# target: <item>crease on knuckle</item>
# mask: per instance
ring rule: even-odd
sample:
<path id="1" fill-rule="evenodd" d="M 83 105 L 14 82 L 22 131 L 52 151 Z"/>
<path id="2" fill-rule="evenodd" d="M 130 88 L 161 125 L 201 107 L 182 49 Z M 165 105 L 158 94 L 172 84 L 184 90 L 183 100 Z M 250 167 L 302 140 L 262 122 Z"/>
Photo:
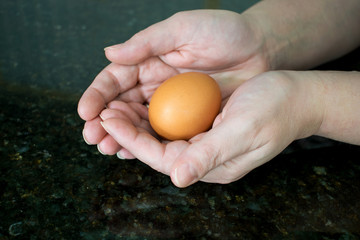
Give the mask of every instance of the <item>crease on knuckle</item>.
<path id="1" fill-rule="evenodd" d="M 215 168 L 220 164 L 221 164 L 221 155 L 222 157 L 221 151 L 220 149 L 212 144 L 207 143 L 202 146 L 202 157 L 200 158 L 202 162 L 201 161 L 202 168 L 206 167 L 205 168 L 203 172 L 207 172 Z"/>

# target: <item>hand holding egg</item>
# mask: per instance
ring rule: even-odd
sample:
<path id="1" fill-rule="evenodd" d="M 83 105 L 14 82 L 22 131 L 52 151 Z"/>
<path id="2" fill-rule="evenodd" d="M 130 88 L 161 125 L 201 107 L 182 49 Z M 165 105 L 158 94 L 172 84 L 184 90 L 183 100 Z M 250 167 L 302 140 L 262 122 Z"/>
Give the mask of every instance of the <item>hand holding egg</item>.
<path id="1" fill-rule="evenodd" d="M 200 180 L 205 182 L 228 183 L 235 181 L 278 154 L 292 141 L 297 138 L 302 129 L 311 129 L 307 126 L 302 128 L 311 104 L 304 104 L 304 99 L 297 97 L 304 95 L 303 91 L 299 94 L 298 83 L 304 84 L 312 79 L 305 75 L 297 81 L 286 79 L 293 76 L 288 74 L 269 72 L 250 79 L 241 85 L 231 96 L 222 110 L 217 116 L 212 127 L 207 131 L 198 134 L 189 140 L 159 141 L 149 129 L 149 122 L 145 122 L 148 117 L 144 114 L 145 106 L 138 103 L 121 103 L 129 106 L 125 108 L 108 108 L 102 112 L 104 128 L 118 143 L 140 160 L 154 169 L 170 176 L 174 184 L 179 187 L 186 187 Z M 153 124 L 155 129 L 162 135 L 170 137 L 180 129 L 167 129 L 171 134 L 157 130 L 157 126 Z M 296 105 L 304 106 L 296 111 L 292 111 L 292 107 Z M 314 100 L 308 97 L 307 102 L 311 102 Z M 169 98 L 177 95 L 168 94 Z M 181 90 L 181 86 L 173 91 Z M 301 89 L 307 92 L 307 87 Z M 166 103 L 166 99 L 160 103 Z"/>
<path id="2" fill-rule="evenodd" d="M 256 38 L 253 23 L 240 14 L 233 12 L 221 10 L 199 10 L 180 12 L 165 20 L 155 24 L 139 32 L 122 44 L 112 46 L 105 49 L 105 55 L 111 63 L 99 73 L 80 99 L 78 109 L 79 116 L 86 121 L 83 131 L 83 137 L 88 144 L 95 144 L 101 153 L 111 155 L 116 153 L 127 159 L 135 157 L 105 131 L 101 125 L 100 114 L 104 107 L 108 107 L 110 102 L 117 100 L 142 104 L 150 101 L 155 89 L 164 81 L 170 77 L 182 72 L 194 71 L 209 72 L 216 78 L 221 88 L 223 100 L 228 98 L 235 89 L 245 80 L 267 69 L 268 59 L 263 53 Z"/>
<path id="3" fill-rule="evenodd" d="M 104 70 L 100 72 L 79 101 L 78 110 L 80 117 L 86 121 L 83 131 L 83 137 L 88 144 L 96 144 L 101 153 L 110 155 L 115 154 L 122 158 L 136 158 L 153 168 L 165 174 L 170 175 L 177 186 L 186 186 L 191 182 L 181 181 L 176 177 L 182 175 L 183 180 L 187 177 L 175 162 L 184 149 L 190 150 L 194 148 L 195 153 L 201 153 L 193 143 L 215 134 L 212 124 L 216 115 L 215 124 L 219 123 L 223 114 L 217 115 L 220 106 L 219 99 L 227 99 L 241 83 L 259 73 L 267 70 L 268 65 L 268 59 L 263 53 L 257 38 L 253 23 L 240 14 L 234 12 L 214 10 L 198 10 L 178 13 L 163 21 L 155 24 L 136 34 L 130 39 L 122 44 L 109 47 L 105 49 L 106 58 L 112 62 Z M 156 121 L 168 120 L 169 114 L 165 114 L 166 118 L 156 119 L 163 114 L 152 114 L 153 110 L 160 109 L 150 107 L 152 127 L 149 122 L 148 110 L 144 104 L 156 99 L 155 91 L 166 79 L 179 73 L 188 71 L 209 72 L 215 77 L 221 89 L 221 98 L 213 84 L 213 90 L 198 87 L 199 92 L 191 95 L 193 99 L 181 106 L 187 109 L 203 109 L 198 111 L 194 111 L 188 116 L 194 116 L 185 120 L 185 115 L 181 114 L 173 120 L 163 122 L 157 126 Z M 190 140 L 159 141 L 152 129 L 156 130 L 163 138 L 174 139 L 190 139 Z M 222 133 L 214 137 L 217 143 L 226 135 Z M 174 98 L 172 103 L 176 102 L 177 93 L 170 98 Z M 179 123 L 181 127 L 174 127 L 173 123 Z M 169 103 L 161 100 L 161 105 Z M 198 174 L 197 179 L 203 177 Z M 179 104 L 187 101 L 178 101 Z M 163 131 L 169 131 L 170 135 Z"/>

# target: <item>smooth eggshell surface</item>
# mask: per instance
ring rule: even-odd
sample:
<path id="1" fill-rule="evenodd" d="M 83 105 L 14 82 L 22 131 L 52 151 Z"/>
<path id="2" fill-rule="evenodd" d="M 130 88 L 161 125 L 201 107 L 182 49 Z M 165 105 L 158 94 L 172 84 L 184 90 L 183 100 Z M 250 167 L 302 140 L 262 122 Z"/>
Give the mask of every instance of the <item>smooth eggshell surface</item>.
<path id="1" fill-rule="evenodd" d="M 161 137 L 170 140 L 187 140 L 200 133 L 208 130 L 211 126 L 220 109 L 221 103 L 221 94 L 220 89 L 216 81 L 205 73 L 189 72 L 176 75 L 170 78 L 161 84 L 152 96 L 149 106 L 149 120 L 152 127 Z"/>

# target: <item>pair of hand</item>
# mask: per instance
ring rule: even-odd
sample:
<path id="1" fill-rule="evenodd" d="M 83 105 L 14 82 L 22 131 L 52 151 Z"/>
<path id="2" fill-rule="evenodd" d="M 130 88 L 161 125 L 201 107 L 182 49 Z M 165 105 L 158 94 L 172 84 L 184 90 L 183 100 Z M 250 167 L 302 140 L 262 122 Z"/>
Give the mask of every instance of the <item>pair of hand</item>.
<path id="1" fill-rule="evenodd" d="M 169 175 L 176 186 L 185 187 L 199 180 L 207 182 L 228 183 L 237 180 L 253 169 L 263 164 L 278 154 L 295 139 L 312 134 L 319 125 L 314 124 L 310 126 L 306 117 L 306 107 L 301 107 L 304 102 L 303 94 L 307 91 L 301 78 L 290 72 L 268 72 L 270 63 L 261 30 L 250 18 L 233 12 L 214 10 L 200 10 L 179 13 L 138 33 L 125 43 L 113 46 L 105 49 L 106 56 L 111 62 L 95 79 L 80 99 L 78 109 L 79 115 L 86 121 L 83 133 L 85 141 L 90 144 L 97 144 L 100 152 L 111 155 L 117 153 L 120 158 L 136 158 L 162 173 Z M 163 81 L 176 74 L 187 71 L 199 71 L 208 73 L 219 83 L 223 98 L 223 108 L 209 131 L 198 135 L 188 141 L 176 141 L 168 142 L 157 139 L 148 121 L 148 112 L 146 106 L 155 90 Z"/>

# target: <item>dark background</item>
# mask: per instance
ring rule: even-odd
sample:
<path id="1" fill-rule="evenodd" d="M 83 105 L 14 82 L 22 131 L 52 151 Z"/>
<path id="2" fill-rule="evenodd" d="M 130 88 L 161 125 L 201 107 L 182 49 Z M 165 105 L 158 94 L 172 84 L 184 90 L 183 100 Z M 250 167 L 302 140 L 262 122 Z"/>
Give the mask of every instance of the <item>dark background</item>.
<path id="1" fill-rule="evenodd" d="M 222 8 L 241 12 L 256 1 L 233 0 L 225 1 L 167 0 L 139 1 L 131 0 L 1 0 L 0 5 L 0 240 L 17 239 L 137 239 L 340 239 L 349 240 L 360 239 L 360 147 L 316 137 L 296 141 L 270 162 L 254 170 L 239 181 L 226 185 L 198 183 L 184 189 L 175 188 L 168 177 L 154 171 L 139 161 L 122 161 L 113 156 L 102 156 L 95 147 L 86 145 L 82 138 L 83 121 L 78 117 L 76 110 L 79 97 L 100 70 L 108 64 L 103 51 L 103 47 L 124 41 L 140 30 L 181 10 L 205 8 Z M 323 65 L 316 69 L 352 71 L 360 69 L 360 48 L 339 59 Z"/>
<path id="2" fill-rule="evenodd" d="M 205 0 L 144 0 L 140 1 L 134 0 L 1 0 L 0 5 L 0 77 L 3 81 L 59 90 L 74 91 L 83 91 L 89 84 L 100 70 L 108 63 L 104 56 L 103 48 L 110 45 L 123 42 L 139 31 L 154 23 L 165 19 L 179 11 L 206 8 L 221 8 L 241 12 L 258 1 L 252 0 L 231 1 Z"/>

